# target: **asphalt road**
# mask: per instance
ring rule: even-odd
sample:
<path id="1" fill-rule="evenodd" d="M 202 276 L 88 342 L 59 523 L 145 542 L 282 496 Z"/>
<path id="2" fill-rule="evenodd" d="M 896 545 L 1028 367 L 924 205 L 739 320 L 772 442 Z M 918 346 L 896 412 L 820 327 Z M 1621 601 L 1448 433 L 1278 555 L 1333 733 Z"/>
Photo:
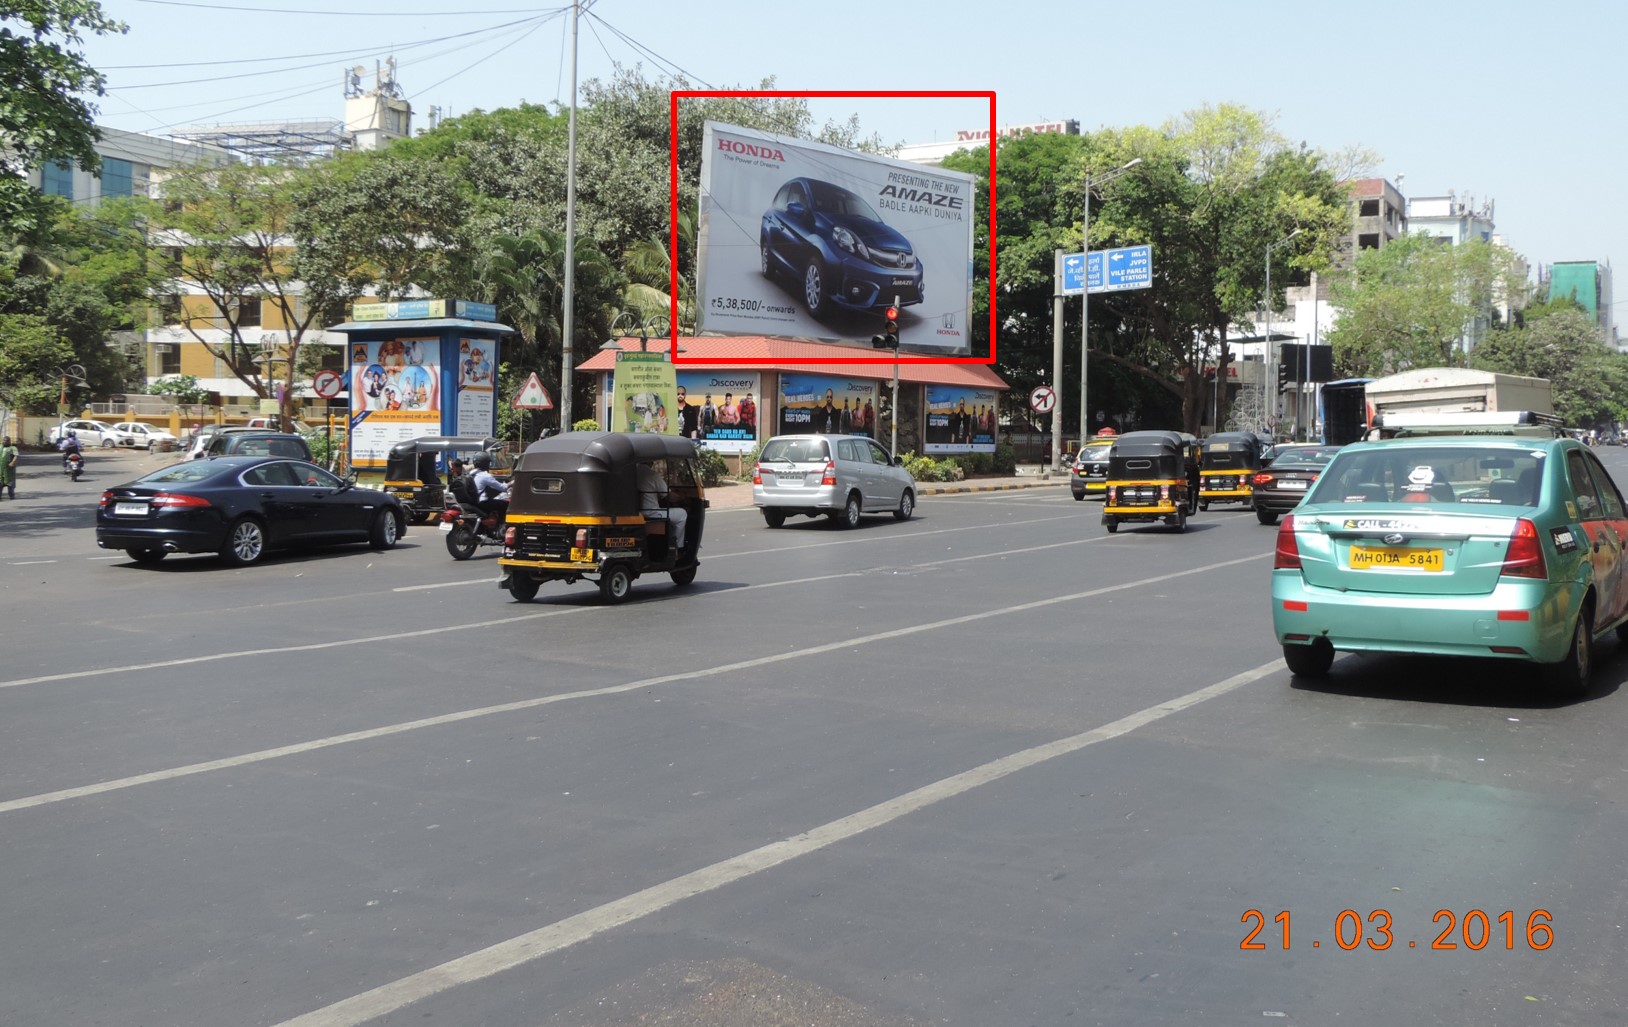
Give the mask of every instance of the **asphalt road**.
<path id="1" fill-rule="evenodd" d="M 1273 534 L 1246 512 L 1213 506 L 1180 535 L 1130 526 L 1111 537 L 1065 486 L 924 500 L 911 523 L 874 518 L 850 533 L 805 520 L 771 532 L 750 509 L 712 513 L 695 587 L 643 578 L 626 605 L 602 608 L 591 585 L 546 586 L 534 604 L 516 604 L 497 588 L 494 556 L 455 564 L 434 531 L 415 527 L 396 551 L 282 555 L 243 571 L 188 557 L 143 569 L 94 548 L 93 498 L 146 457 L 94 459 L 87 482 L 24 478 L 31 497 L 0 509 L 0 1023 L 27 1025 L 413 1024 L 899 1027 L 932 1024 L 1620 1024 L 1627 1006 L 1624 866 L 1628 655 L 1602 643 L 1595 689 L 1577 704 L 1545 700 L 1514 665 L 1344 657 L 1319 687 L 1293 686 L 1270 636 L 1268 582 Z M 1628 482 L 1628 451 L 1606 449 L 1606 465 Z"/>

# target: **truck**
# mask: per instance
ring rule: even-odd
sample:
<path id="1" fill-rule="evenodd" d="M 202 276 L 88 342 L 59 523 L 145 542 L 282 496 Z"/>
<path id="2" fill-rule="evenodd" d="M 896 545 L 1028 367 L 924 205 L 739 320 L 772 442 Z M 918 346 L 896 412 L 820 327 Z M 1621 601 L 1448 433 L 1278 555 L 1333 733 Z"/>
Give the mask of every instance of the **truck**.
<path id="1" fill-rule="evenodd" d="M 1553 383 L 1545 379 L 1462 368 L 1438 367 L 1412 370 L 1373 380 L 1352 379 L 1323 386 L 1325 442 L 1342 445 L 1366 436 L 1367 430 L 1386 414 L 1465 414 L 1470 413 L 1528 411 L 1541 415 L 1553 415 Z"/>

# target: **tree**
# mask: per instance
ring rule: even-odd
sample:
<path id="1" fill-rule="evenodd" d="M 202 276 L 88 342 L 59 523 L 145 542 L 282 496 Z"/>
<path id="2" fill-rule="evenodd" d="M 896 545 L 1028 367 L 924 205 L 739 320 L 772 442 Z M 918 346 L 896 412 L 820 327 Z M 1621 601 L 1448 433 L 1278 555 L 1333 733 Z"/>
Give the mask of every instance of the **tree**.
<path id="1" fill-rule="evenodd" d="M 1466 335 L 1478 334 L 1491 322 L 1490 307 L 1495 294 L 1524 299 L 1525 288 L 1516 272 L 1512 253 L 1478 239 L 1456 246 L 1426 235 L 1412 234 L 1358 255 L 1354 272 L 1335 277 L 1330 295 L 1341 312 L 1329 335 L 1338 372 L 1351 376 L 1374 377 L 1422 366 L 1461 366 L 1465 363 Z"/>
<path id="2" fill-rule="evenodd" d="M 1491 332 L 1471 353 L 1471 365 L 1479 369 L 1549 379 L 1554 386 L 1555 412 L 1570 426 L 1614 425 L 1628 419 L 1628 358 L 1604 346 L 1597 327 L 1583 310 L 1561 306 L 1540 316 L 1528 316 L 1526 326 Z"/>
<path id="3" fill-rule="evenodd" d="M 44 317 L 18 314 L 0 314 L 0 405 L 32 414 L 43 414 L 54 410 L 61 394 L 61 369 L 73 363 L 73 349 Z"/>
<path id="4" fill-rule="evenodd" d="M 155 290 L 179 315 L 181 328 L 261 398 L 277 397 L 284 424 L 295 421 L 295 386 L 301 348 L 308 334 L 327 320 L 357 286 L 356 280 L 326 275 L 304 277 L 291 228 L 301 175 L 320 174 L 319 170 L 230 164 L 184 168 L 164 180 L 162 202 L 148 204 L 158 282 Z M 245 337 L 246 328 L 260 329 L 255 339 Z"/>
<path id="5" fill-rule="evenodd" d="M 72 161 L 91 171 L 101 166 L 95 147 L 98 134 L 93 121 L 96 109 L 83 94 L 104 95 L 104 78 L 87 62 L 79 48 L 86 34 L 125 33 L 127 26 L 106 16 L 96 0 L 0 0 L 0 141 L 0 223 L 16 226 L 35 221 L 42 209 L 25 180 L 27 171 L 48 161 Z"/>
<path id="6" fill-rule="evenodd" d="M 194 405 L 200 407 L 209 401 L 210 392 L 201 386 L 197 377 L 190 375 L 178 375 L 163 378 L 153 382 L 147 388 L 152 395 L 167 395 L 172 396 L 177 406 L 185 416 Z"/>

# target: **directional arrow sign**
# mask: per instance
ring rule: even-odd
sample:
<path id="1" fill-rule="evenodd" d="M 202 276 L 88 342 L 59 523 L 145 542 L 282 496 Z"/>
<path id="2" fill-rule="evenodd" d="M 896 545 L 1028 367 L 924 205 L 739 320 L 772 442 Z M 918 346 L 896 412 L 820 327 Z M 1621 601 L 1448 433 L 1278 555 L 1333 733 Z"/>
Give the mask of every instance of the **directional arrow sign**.
<path id="1" fill-rule="evenodd" d="M 1063 278 L 1060 291 L 1065 295 L 1078 295 L 1087 290 L 1093 294 L 1151 287 L 1152 260 L 1150 244 L 1102 251 L 1094 251 L 1087 254 L 1071 254 L 1063 256 Z"/>
<path id="2" fill-rule="evenodd" d="M 542 385 L 536 373 L 532 372 L 529 376 L 524 386 L 516 396 L 512 404 L 514 409 L 547 410 L 553 409 L 554 405 L 549 395 Z"/>

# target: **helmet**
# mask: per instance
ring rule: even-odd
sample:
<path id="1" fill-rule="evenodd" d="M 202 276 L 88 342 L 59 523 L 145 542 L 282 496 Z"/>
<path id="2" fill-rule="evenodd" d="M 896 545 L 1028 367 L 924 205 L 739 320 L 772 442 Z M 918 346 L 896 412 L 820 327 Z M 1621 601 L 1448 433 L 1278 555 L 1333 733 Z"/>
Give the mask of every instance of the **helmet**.
<path id="1" fill-rule="evenodd" d="M 487 471 L 491 468 L 491 460 L 489 456 L 483 453 L 474 457 L 472 463 L 476 470 Z"/>

